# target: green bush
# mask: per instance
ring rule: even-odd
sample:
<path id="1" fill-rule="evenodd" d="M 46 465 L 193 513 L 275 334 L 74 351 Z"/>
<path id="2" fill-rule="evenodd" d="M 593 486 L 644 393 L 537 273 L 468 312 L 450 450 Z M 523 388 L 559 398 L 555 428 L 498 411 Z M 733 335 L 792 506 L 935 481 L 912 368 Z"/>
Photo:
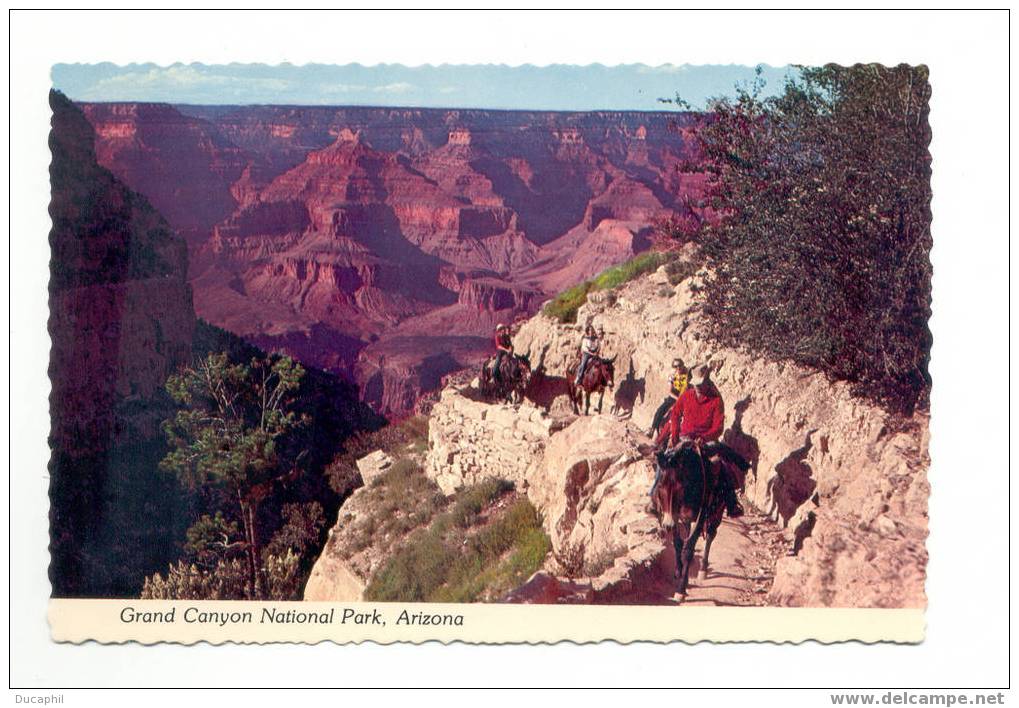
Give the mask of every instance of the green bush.
<path id="1" fill-rule="evenodd" d="M 401 458 L 396 460 L 388 470 L 374 479 L 363 492 L 366 496 L 363 504 L 372 512 L 360 518 L 347 532 L 350 541 L 343 550 L 346 558 L 373 545 L 384 551 L 385 539 L 396 540 L 402 538 L 413 530 L 428 524 L 446 505 L 446 499 L 434 482 L 427 477 L 419 465 L 413 459 Z"/>
<path id="2" fill-rule="evenodd" d="M 666 261 L 667 255 L 661 252 L 646 252 L 620 265 L 608 269 L 596 276 L 593 282 L 593 290 L 606 290 L 617 287 L 643 274 L 654 271 Z"/>
<path id="3" fill-rule="evenodd" d="M 693 275 L 697 271 L 699 266 L 694 262 L 675 259 L 666 264 L 666 272 L 670 285 L 675 286 Z"/>
<path id="4" fill-rule="evenodd" d="M 358 433 L 345 442 L 344 451 L 334 457 L 325 469 L 325 473 L 331 488 L 338 494 L 345 497 L 359 485 L 359 475 L 356 465 L 356 460 L 363 456 L 376 450 L 382 450 L 394 456 L 401 456 L 408 452 L 418 454 L 427 450 L 428 420 L 427 416 L 413 416 L 398 422 L 387 425 L 374 431 Z"/>
<path id="5" fill-rule="evenodd" d="M 480 512 L 489 507 L 513 487 L 504 480 L 489 479 L 459 493 L 451 510 L 436 517 L 428 529 L 413 534 L 373 577 L 365 591 L 367 600 L 394 601 L 466 602 L 496 599 L 523 582 L 541 566 L 550 549 L 550 543 L 541 526 L 541 519 L 532 505 L 524 498 L 518 499 L 503 510 L 492 509 L 483 524 L 479 524 Z"/>
<path id="6" fill-rule="evenodd" d="M 712 321 L 714 338 L 723 344 L 740 346 L 781 359 L 790 359 L 856 385 L 857 390 L 897 412 L 909 413 L 926 405 L 929 388 L 931 273 L 929 113 L 930 86 L 926 67 L 869 65 L 802 68 L 799 79 L 788 81 L 783 94 L 763 99 L 757 91 L 744 90 L 735 100 L 720 100 L 695 132 L 703 170 L 708 173 L 712 208 L 724 217 L 699 236 L 713 274 L 705 283 L 705 312 Z"/>
<path id="7" fill-rule="evenodd" d="M 513 484 L 503 479 L 487 478 L 480 483 L 465 490 L 459 494 L 451 512 L 453 524 L 461 528 L 467 528 L 472 524 L 481 510 L 495 499 L 513 488 Z"/>
<path id="8" fill-rule="evenodd" d="M 664 263 L 671 261 L 674 257 L 673 252 L 660 252 L 656 251 L 643 253 L 624 263 L 605 270 L 591 280 L 585 281 L 572 287 L 560 294 L 544 307 L 543 312 L 546 316 L 553 318 L 562 323 L 575 323 L 578 309 L 587 301 L 588 294 L 596 291 L 611 290 L 643 274 L 654 271 Z"/>
<path id="9" fill-rule="evenodd" d="M 575 323 L 578 308 L 586 302 L 587 296 L 594 284 L 590 281 L 585 281 L 570 288 L 559 295 L 544 307 L 543 311 L 545 315 L 554 318 L 563 323 Z"/>

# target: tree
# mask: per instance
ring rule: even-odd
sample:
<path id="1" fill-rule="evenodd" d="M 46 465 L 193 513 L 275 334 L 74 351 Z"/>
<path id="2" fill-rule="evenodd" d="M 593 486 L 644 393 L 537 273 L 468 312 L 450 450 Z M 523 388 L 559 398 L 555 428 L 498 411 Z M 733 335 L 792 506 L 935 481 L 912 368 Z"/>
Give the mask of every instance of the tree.
<path id="1" fill-rule="evenodd" d="M 161 469 L 174 473 L 182 483 L 194 489 L 210 487 L 225 490 L 235 503 L 242 539 L 234 540 L 237 529 L 219 513 L 214 517 L 205 516 L 188 531 L 189 550 L 201 564 L 235 568 L 235 560 L 230 557 L 232 549 L 242 549 L 245 560 L 248 598 L 261 599 L 267 597 L 258 523 L 259 507 L 277 482 L 297 478 L 304 452 L 294 449 L 291 432 L 310 421 L 293 412 L 291 395 L 299 386 L 305 370 L 287 357 L 254 358 L 246 365 L 231 362 L 226 353 L 213 353 L 169 378 L 165 387 L 182 408 L 162 425 L 171 449 L 161 462 Z"/>
<path id="2" fill-rule="evenodd" d="M 799 76 L 788 80 L 781 95 L 762 99 L 760 81 L 738 89 L 736 98 L 716 100 L 693 132 L 700 155 L 699 168 L 709 176 L 709 207 L 718 218 L 702 223 L 697 236 L 712 274 L 705 286 L 705 310 L 718 340 L 804 363 L 856 384 L 864 393 L 906 414 L 925 402 L 931 384 L 927 368 L 931 339 L 927 323 L 930 313 L 930 169 L 928 111 L 930 91 L 926 67 L 864 65 L 848 66 L 800 68 Z"/>

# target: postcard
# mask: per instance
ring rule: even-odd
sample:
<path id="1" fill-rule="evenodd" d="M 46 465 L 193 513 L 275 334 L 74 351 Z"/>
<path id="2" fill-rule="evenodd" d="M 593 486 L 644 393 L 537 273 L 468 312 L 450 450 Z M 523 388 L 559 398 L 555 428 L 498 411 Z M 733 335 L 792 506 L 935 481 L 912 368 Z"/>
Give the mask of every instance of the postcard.
<path id="1" fill-rule="evenodd" d="M 923 640 L 926 601 L 931 273 L 930 81 L 926 66 L 619 66 L 58 64 L 52 70 L 50 285 L 50 628 L 61 642 L 443 642 Z"/>

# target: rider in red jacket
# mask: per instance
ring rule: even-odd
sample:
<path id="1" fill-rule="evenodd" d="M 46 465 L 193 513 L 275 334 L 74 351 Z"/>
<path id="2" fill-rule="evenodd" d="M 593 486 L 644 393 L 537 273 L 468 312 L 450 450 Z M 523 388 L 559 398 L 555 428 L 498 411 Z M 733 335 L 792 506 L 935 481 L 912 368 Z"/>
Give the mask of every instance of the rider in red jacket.
<path id="1" fill-rule="evenodd" d="M 659 446 L 664 443 L 674 447 L 685 442 L 708 443 L 707 448 L 719 448 L 725 460 L 735 453 L 717 441 L 724 429 L 724 405 L 720 394 L 710 379 L 710 368 L 701 365 L 694 370 L 691 384 L 676 401 L 670 413 L 669 421 L 662 429 L 656 441 Z M 738 483 L 727 464 L 723 464 L 722 480 L 727 511 L 731 518 L 743 515 L 744 511 L 736 496 L 735 489 Z"/>
<path id="2" fill-rule="evenodd" d="M 687 388 L 677 400 L 670 411 L 669 420 L 660 432 L 656 442 L 660 444 L 667 441 L 671 445 L 677 445 L 681 438 L 705 442 L 718 440 L 722 433 L 724 425 L 724 406 L 721 396 L 713 384 L 704 378 L 699 384 L 695 378 L 693 385 Z"/>

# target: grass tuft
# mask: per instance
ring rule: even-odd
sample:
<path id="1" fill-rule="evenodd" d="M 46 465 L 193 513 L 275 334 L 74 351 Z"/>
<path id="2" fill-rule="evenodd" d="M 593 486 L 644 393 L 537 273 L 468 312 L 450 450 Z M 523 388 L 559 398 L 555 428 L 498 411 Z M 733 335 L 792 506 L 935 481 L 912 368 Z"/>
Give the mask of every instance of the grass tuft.
<path id="1" fill-rule="evenodd" d="M 467 602 L 496 599 L 521 584 L 541 566 L 550 549 L 550 543 L 541 526 L 541 519 L 534 507 L 524 498 L 517 499 L 504 509 L 492 508 L 493 503 L 512 489 L 512 485 L 504 480 L 489 479 L 460 492 L 450 510 L 436 517 L 430 526 L 413 534 L 372 578 L 365 592 L 366 600 L 385 601 Z"/>
<path id="2" fill-rule="evenodd" d="M 576 285 L 561 293 L 544 307 L 543 313 L 563 323 L 575 323 L 579 308 L 586 302 L 589 293 L 597 291 L 613 289 L 643 274 L 654 271 L 663 264 L 672 261 L 675 257 L 675 253 L 651 251 L 641 254 L 626 262 L 605 270 L 594 278 Z"/>

